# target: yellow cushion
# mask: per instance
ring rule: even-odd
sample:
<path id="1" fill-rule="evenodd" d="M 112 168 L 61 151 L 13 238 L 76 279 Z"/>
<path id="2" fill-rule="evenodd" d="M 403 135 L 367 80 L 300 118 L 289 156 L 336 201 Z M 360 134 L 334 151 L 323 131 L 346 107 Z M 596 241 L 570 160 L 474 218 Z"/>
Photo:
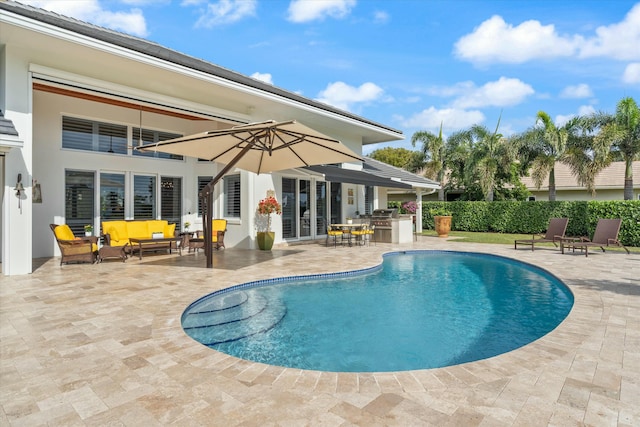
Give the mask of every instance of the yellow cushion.
<path id="1" fill-rule="evenodd" d="M 173 224 L 169 224 L 165 225 L 164 230 L 164 237 L 174 237 L 175 235 L 175 231 L 176 225 L 174 222 Z"/>
<path id="2" fill-rule="evenodd" d="M 213 219 L 212 222 L 212 242 L 217 243 L 218 239 L 218 231 L 226 231 L 227 221 L 228 220 L 220 219 Z"/>
<path id="3" fill-rule="evenodd" d="M 149 227 L 151 221 L 137 221 L 133 221 L 127 222 L 127 227 L 128 237 L 131 238 L 150 239 L 153 232 L 162 232 L 164 227 L 156 228 L 158 227 L 152 228 Z"/>
<path id="4" fill-rule="evenodd" d="M 117 239 L 115 240 L 126 242 L 128 241 L 128 235 L 126 221 L 122 220 L 118 220 L 114 221 L 106 221 L 102 223 L 102 228 L 103 232 L 111 234 L 110 229 L 116 230 L 117 234 Z M 110 238 L 114 239 L 113 234 Z"/>
<path id="5" fill-rule="evenodd" d="M 67 224 L 63 224 L 56 227 L 54 230 L 55 235 L 58 240 L 74 240 L 75 236 L 73 232 Z"/>
<path id="6" fill-rule="evenodd" d="M 106 231 L 106 233 L 110 235 L 110 239 L 113 241 L 117 241 L 121 240 L 117 227 L 111 226 Z"/>

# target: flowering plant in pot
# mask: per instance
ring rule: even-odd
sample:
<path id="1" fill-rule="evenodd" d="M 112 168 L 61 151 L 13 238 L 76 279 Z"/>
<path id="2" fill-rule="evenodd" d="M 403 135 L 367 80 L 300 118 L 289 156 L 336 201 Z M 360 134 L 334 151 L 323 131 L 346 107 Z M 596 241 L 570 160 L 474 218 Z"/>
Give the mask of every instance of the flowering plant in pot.
<path id="1" fill-rule="evenodd" d="M 89 224 L 85 225 L 84 226 L 85 236 L 91 236 L 93 232 L 94 228 L 93 225 Z"/>
<path id="2" fill-rule="evenodd" d="M 258 231 L 257 238 L 258 245 L 261 250 L 269 250 L 272 248 L 275 236 L 275 233 L 271 231 L 271 214 L 277 214 L 279 215 L 283 212 L 280 204 L 274 196 L 269 196 L 259 201 L 256 213 L 262 217 L 262 221 L 257 222 L 259 226 L 264 231 Z"/>

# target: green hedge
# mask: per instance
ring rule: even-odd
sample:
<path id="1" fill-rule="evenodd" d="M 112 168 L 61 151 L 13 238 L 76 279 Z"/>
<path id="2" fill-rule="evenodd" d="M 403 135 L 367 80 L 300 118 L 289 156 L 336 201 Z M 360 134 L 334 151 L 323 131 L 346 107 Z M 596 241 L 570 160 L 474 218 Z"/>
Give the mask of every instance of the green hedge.
<path id="1" fill-rule="evenodd" d="M 623 218 L 619 239 L 626 246 L 640 247 L 640 201 L 559 201 L 555 202 L 541 201 L 499 201 L 489 202 L 473 201 L 471 202 L 423 202 L 422 229 L 434 229 L 434 221 L 429 212 L 433 208 L 446 206 L 453 214 L 452 230 L 460 231 L 518 233 L 525 234 L 542 233 L 546 230 L 550 217 L 569 217 L 569 221 L 566 234 L 572 236 L 592 236 L 599 218 Z"/>

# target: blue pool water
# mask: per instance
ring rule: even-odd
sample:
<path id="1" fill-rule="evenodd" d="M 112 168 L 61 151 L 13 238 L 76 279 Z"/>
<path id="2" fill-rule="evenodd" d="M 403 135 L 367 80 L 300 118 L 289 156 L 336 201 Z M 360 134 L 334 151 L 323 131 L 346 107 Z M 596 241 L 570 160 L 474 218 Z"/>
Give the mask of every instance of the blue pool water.
<path id="1" fill-rule="evenodd" d="M 559 280 L 542 269 L 506 258 L 483 254 L 440 251 L 414 251 L 386 254 L 381 266 L 363 271 L 305 278 L 296 277 L 245 284 L 206 296 L 190 305 L 182 316 L 182 325 L 186 333 L 196 340 L 219 351 L 244 359 L 275 365 L 315 370 L 343 372 L 386 372 L 441 367 L 488 358 L 526 345 L 553 330 L 568 314 L 573 304 L 573 295 Z"/>

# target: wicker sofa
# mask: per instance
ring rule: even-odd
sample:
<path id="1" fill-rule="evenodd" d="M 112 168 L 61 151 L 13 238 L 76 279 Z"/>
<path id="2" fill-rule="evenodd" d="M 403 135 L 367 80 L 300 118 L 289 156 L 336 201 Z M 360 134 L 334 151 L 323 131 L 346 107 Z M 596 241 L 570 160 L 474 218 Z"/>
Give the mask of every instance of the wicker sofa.
<path id="1" fill-rule="evenodd" d="M 115 221 L 106 221 L 102 222 L 102 235 L 104 245 L 126 247 L 128 254 L 132 249 L 130 238 L 139 239 L 152 239 L 155 233 L 161 233 L 163 237 L 175 237 L 175 232 L 176 224 L 170 224 L 165 220 L 117 220 Z M 144 244 L 145 250 L 158 249 L 172 249 L 171 245 L 176 242 L 152 242 Z"/>

